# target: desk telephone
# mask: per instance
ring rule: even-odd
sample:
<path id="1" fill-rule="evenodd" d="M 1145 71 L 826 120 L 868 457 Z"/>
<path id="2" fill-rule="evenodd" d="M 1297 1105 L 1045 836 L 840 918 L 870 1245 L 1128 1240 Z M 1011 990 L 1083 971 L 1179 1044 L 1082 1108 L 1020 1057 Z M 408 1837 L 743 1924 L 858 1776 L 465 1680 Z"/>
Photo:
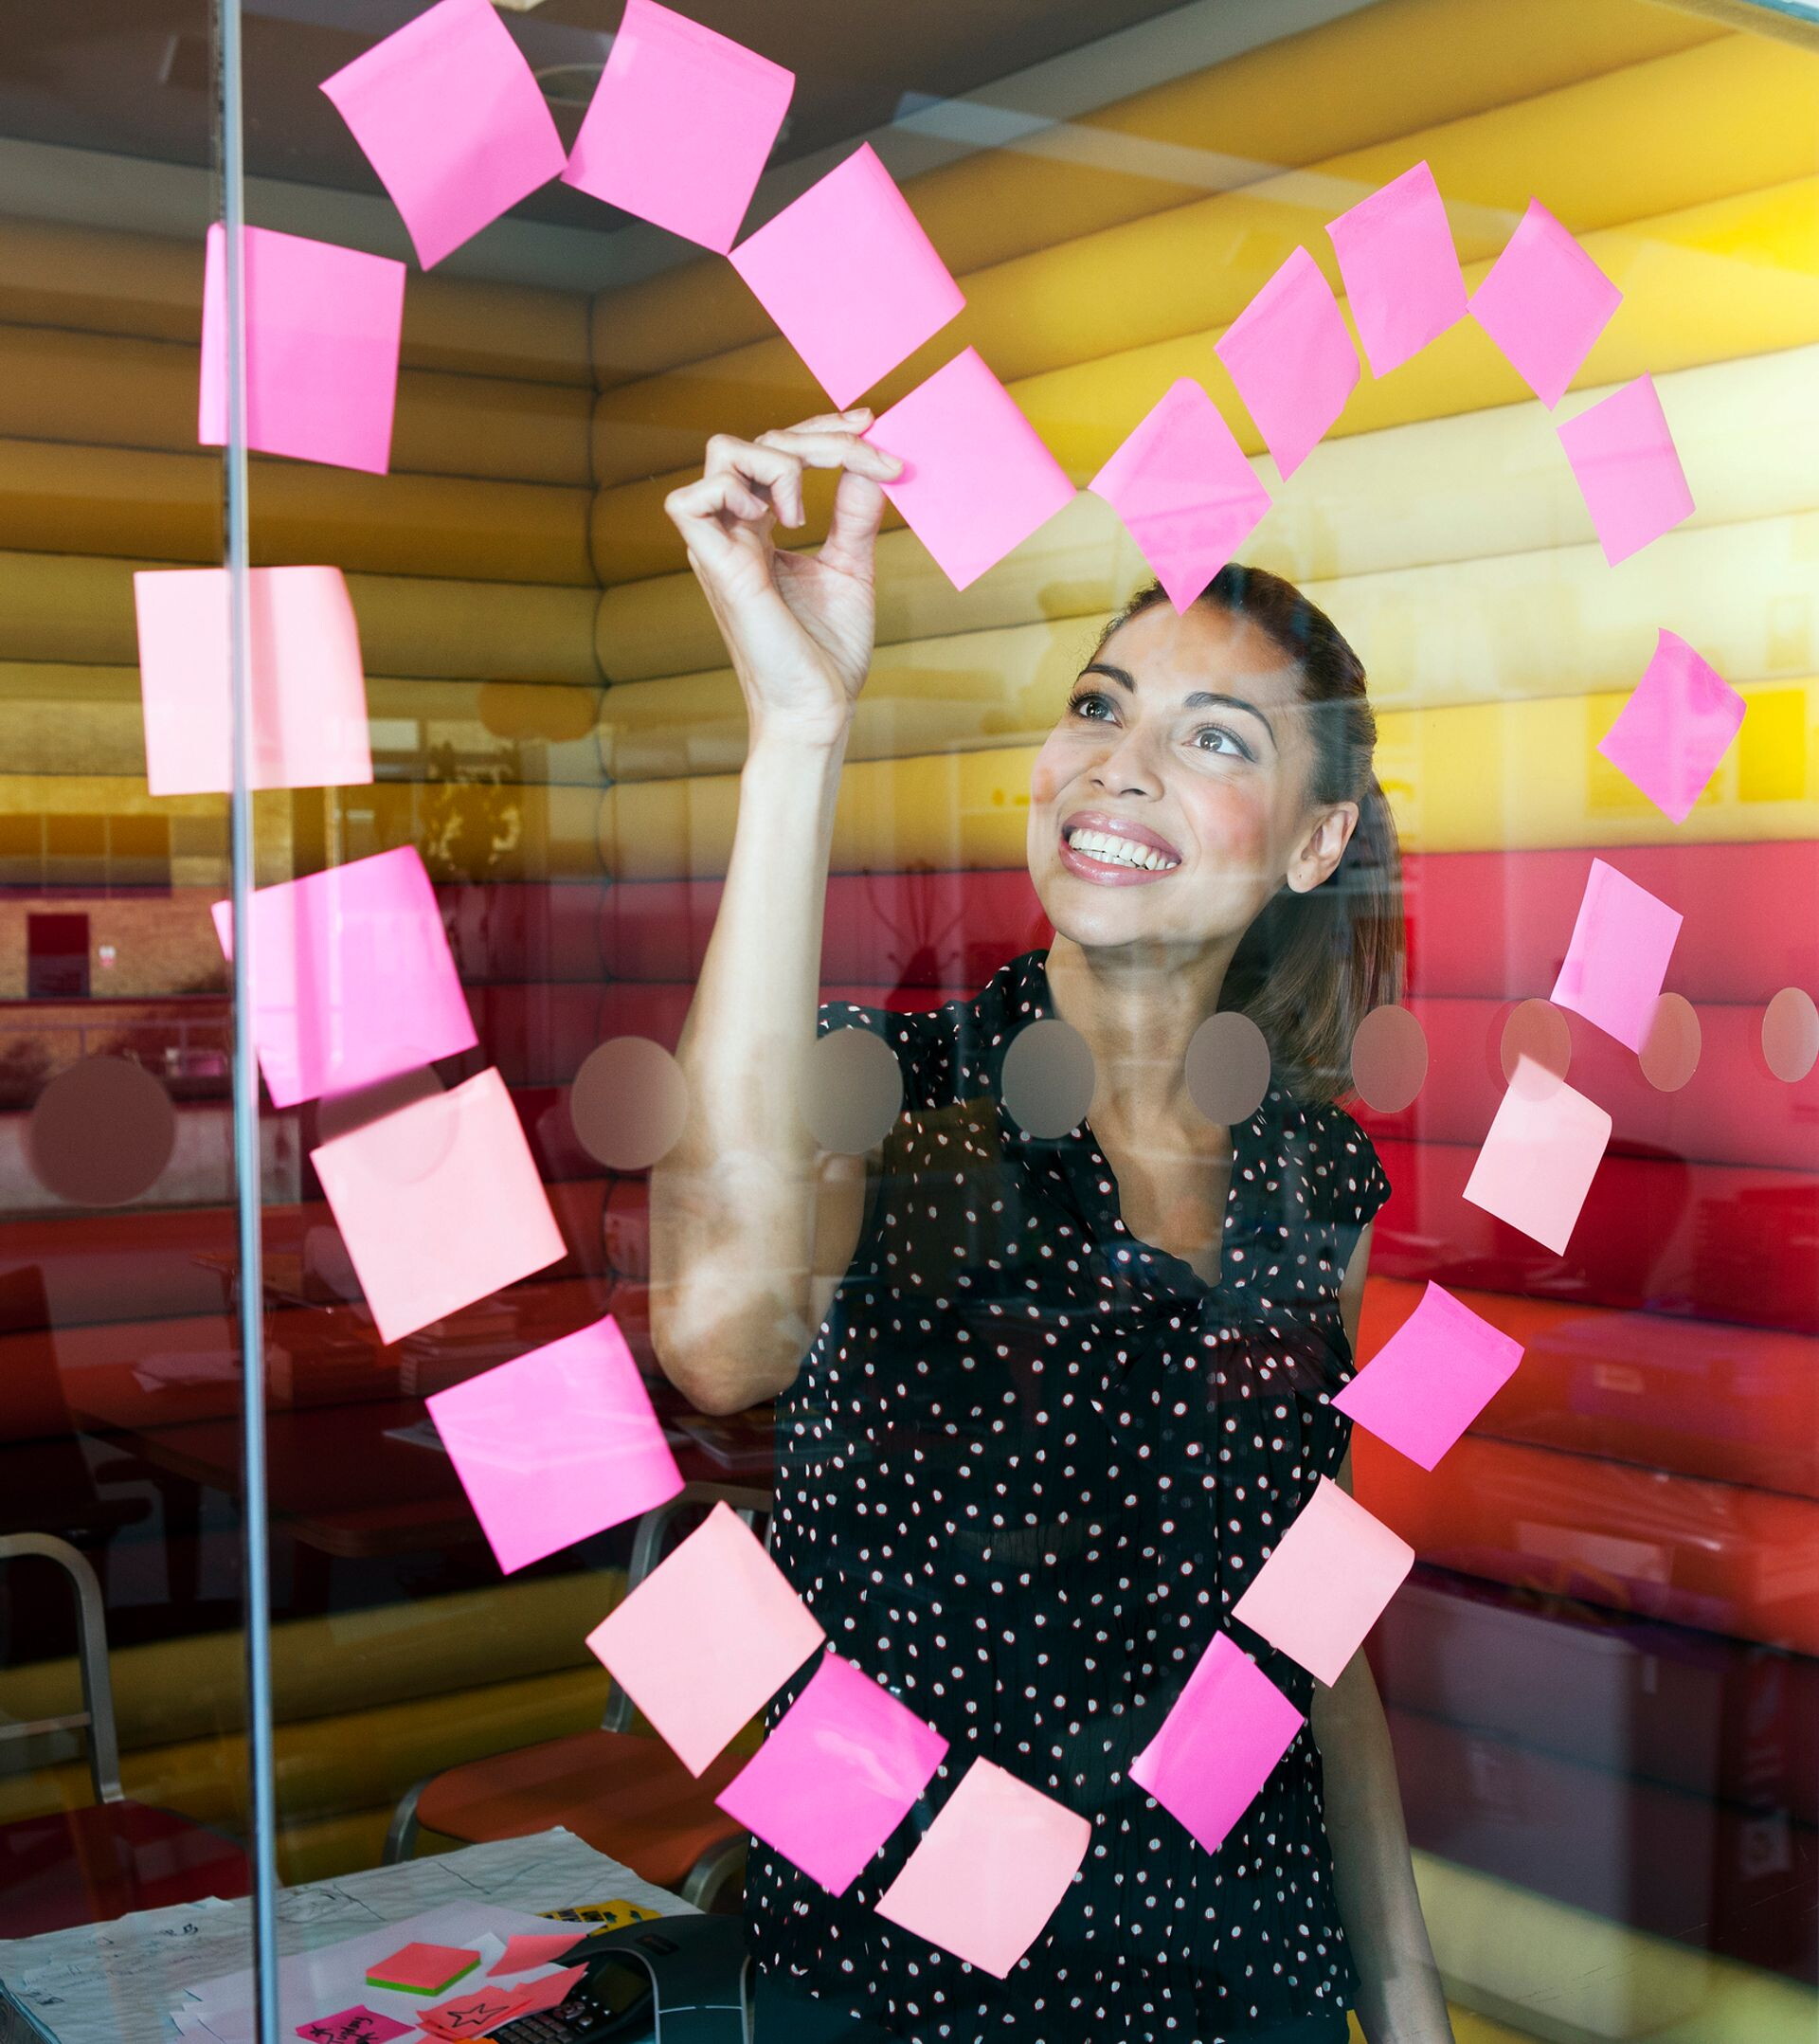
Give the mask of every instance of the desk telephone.
<path id="1" fill-rule="evenodd" d="M 491 2033 L 495 2044 L 747 2044 L 750 2027 L 747 2002 L 750 1967 L 741 1918 L 731 1916 L 689 1913 L 627 1924 L 585 1934 L 558 1962 L 565 1965 L 586 1965 L 588 1972 L 557 2008 L 503 2022 Z"/>

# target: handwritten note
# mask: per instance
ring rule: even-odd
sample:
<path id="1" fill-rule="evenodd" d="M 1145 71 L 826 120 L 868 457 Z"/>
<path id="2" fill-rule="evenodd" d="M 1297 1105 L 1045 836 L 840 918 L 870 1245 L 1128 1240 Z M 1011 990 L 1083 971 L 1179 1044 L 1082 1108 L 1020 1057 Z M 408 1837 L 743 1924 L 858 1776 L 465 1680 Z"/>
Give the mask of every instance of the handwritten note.
<path id="1" fill-rule="evenodd" d="M 1298 246 L 1221 336 L 1215 346 L 1285 480 L 1293 474 L 1340 416 L 1360 375 L 1357 351 L 1333 292 L 1310 253 Z"/>
<path id="2" fill-rule="evenodd" d="M 1746 700 L 1680 636 L 1661 627 L 1653 655 L 1637 686 L 1595 749 L 1677 824 L 1685 820 L 1737 735 L 1746 714 Z"/>
<path id="3" fill-rule="evenodd" d="M 419 1941 L 411 1943 L 369 1966 L 365 1977 L 369 1985 L 423 1994 L 441 1992 L 479 1965 L 481 1955 L 477 1950 Z"/>
<path id="4" fill-rule="evenodd" d="M 361 786 L 372 782 L 365 683 L 356 622 L 344 579 L 335 568 L 302 566 L 251 570 L 248 578 L 253 788 Z M 153 797 L 230 791 L 233 777 L 229 591 L 225 569 L 140 570 L 134 575 L 148 786 Z"/>
<path id="5" fill-rule="evenodd" d="M 1595 858 L 1592 861 L 1571 941 L 1550 998 L 1556 1004 L 1580 1014 L 1639 1054 L 1651 1025 L 1683 916 L 1614 867 Z"/>
<path id="6" fill-rule="evenodd" d="M 296 2035 L 310 2044 L 391 2044 L 391 2040 L 413 2035 L 413 2027 L 359 2004 L 333 2015 L 297 2026 Z"/>
<path id="7" fill-rule="evenodd" d="M 564 169 L 566 150 L 535 78 L 491 0 L 440 0 L 323 82 L 321 89 L 337 108 L 396 206 L 425 270 Z"/>
<path id="8" fill-rule="evenodd" d="M 1468 302 L 1471 315 L 1546 407 L 1558 404 L 1622 299 L 1622 294 L 1558 219 L 1537 199 L 1531 199 L 1523 219 Z"/>
<path id="9" fill-rule="evenodd" d="M 405 266 L 400 262 L 272 230 L 247 226 L 243 231 L 246 350 L 246 444 L 255 451 L 377 473 L 387 471 L 400 353 Z M 203 444 L 225 444 L 227 435 L 225 232 L 219 223 L 208 229 L 205 268 L 198 439 Z"/>
<path id="10" fill-rule="evenodd" d="M 484 1982 L 439 2005 L 423 2010 L 418 2017 L 422 2028 L 433 2037 L 455 2040 L 488 2037 L 495 2027 L 523 2014 L 521 1990 Z"/>
<path id="11" fill-rule="evenodd" d="M 1687 518 L 1695 508 L 1652 378 L 1646 373 L 1557 427 L 1609 565 L 1615 566 Z"/>
<path id="12" fill-rule="evenodd" d="M 1611 1115 L 1535 1060 L 1523 1055 L 1518 1063 L 1466 1186 L 1464 1197 L 1558 1254 L 1563 1255 L 1611 1134 Z"/>
<path id="13" fill-rule="evenodd" d="M 1337 1681 L 1414 1563 L 1413 1549 L 1336 1484 L 1322 1476 L 1232 1614 L 1329 1686 Z"/>
<path id="14" fill-rule="evenodd" d="M 628 0 L 601 80 L 585 115 L 563 178 L 577 189 L 720 253 L 729 252 L 784 118 L 794 86 L 794 74 L 654 0 Z"/>
<path id="15" fill-rule="evenodd" d="M 1381 377 L 1411 357 L 1465 316 L 1468 305 L 1443 200 L 1425 159 L 1356 205 L 1328 225 L 1356 327 L 1373 374 Z"/>
<path id="16" fill-rule="evenodd" d="M 1179 379 L 1093 479 L 1090 488 L 1115 508 L 1179 612 L 1184 612 L 1237 551 L 1270 507 L 1270 499 L 1211 399 L 1196 381 Z"/>
<path id="17" fill-rule="evenodd" d="M 1257 1796 L 1303 1726 L 1303 1716 L 1227 1634 L 1216 1634 L 1153 1740 L 1130 1762 L 1128 1776 L 1180 1820 L 1208 1852 L 1216 1851 Z"/>
<path id="18" fill-rule="evenodd" d="M 1432 1470 L 1514 1373 L 1522 1358 L 1522 1347 L 1431 1280 L 1414 1311 L 1332 1402 L 1333 1406 L 1426 1470 Z"/>
<path id="19" fill-rule="evenodd" d="M 887 170 L 869 145 L 864 145 L 736 248 L 731 258 L 734 266 L 836 406 L 846 408 L 964 309 L 963 295 Z"/>
<path id="20" fill-rule="evenodd" d="M 589 1634 L 587 1643 L 692 1773 L 698 1776 L 823 1640 L 822 1629 L 743 1521 L 724 1502 Z"/>

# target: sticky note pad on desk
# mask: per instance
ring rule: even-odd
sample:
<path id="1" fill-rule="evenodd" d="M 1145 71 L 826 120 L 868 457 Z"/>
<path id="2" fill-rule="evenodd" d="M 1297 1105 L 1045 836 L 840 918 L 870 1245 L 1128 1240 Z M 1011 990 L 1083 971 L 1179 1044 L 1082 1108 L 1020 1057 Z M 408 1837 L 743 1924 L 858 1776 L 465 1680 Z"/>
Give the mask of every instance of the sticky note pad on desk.
<path id="1" fill-rule="evenodd" d="M 1557 427 L 1609 565 L 1616 566 L 1691 516 L 1695 506 L 1652 378 L 1645 373 Z"/>
<path id="2" fill-rule="evenodd" d="M 1429 165 L 1422 160 L 1331 222 L 1327 226 L 1361 345 L 1374 375 L 1380 377 L 1414 355 L 1466 315 L 1468 302 L 1443 201 Z"/>
<path id="3" fill-rule="evenodd" d="M 441 1993 L 478 1966 L 482 1956 L 477 1949 L 414 1942 L 369 1968 L 365 1979 L 369 1986 L 423 1994 Z"/>
<path id="4" fill-rule="evenodd" d="M 1360 374 L 1357 350 L 1331 288 L 1311 255 L 1298 246 L 1215 344 L 1215 352 L 1226 368 L 1285 479 L 1292 475 L 1340 415 Z"/>

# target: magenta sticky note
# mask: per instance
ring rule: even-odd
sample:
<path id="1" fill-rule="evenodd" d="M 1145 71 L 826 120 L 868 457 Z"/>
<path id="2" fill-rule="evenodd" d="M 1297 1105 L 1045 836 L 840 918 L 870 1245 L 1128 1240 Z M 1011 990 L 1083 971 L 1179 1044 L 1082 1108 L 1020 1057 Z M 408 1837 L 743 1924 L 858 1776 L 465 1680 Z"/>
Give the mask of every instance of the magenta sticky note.
<path id="1" fill-rule="evenodd" d="M 964 307 L 964 296 L 887 170 L 868 144 L 863 146 L 732 251 L 733 265 L 835 405 L 844 409 L 954 317 Z"/>
<path id="2" fill-rule="evenodd" d="M 299 566 L 251 570 L 247 577 L 253 788 L 361 786 L 372 782 L 364 672 L 354 612 L 341 572 L 333 567 Z M 135 571 L 134 579 L 149 791 L 155 797 L 231 790 L 233 737 L 228 575 L 225 568 Z"/>
<path id="3" fill-rule="evenodd" d="M 964 588 L 1073 499 L 1075 489 L 1007 391 L 976 351 L 968 347 L 878 418 L 864 438 L 905 462 L 903 475 L 884 487 L 888 497 L 958 590 Z"/>
<path id="4" fill-rule="evenodd" d="M 388 468 L 400 353 L 405 266 L 400 262 L 271 230 L 248 227 L 245 232 L 246 443 L 252 450 L 377 473 Z M 204 444 L 225 444 L 227 435 L 225 233 L 218 223 L 208 229 L 205 273 L 198 439 Z"/>
<path id="5" fill-rule="evenodd" d="M 414 2035 L 414 2027 L 358 2003 L 340 2012 L 297 2026 L 295 2034 L 308 2044 L 393 2044 L 393 2040 Z"/>
<path id="6" fill-rule="evenodd" d="M 1550 997 L 1556 1004 L 1578 1013 L 1639 1054 L 1646 1040 L 1662 990 L 1666 968 L 1683 922 L 1683 915 L 1610 864 L 1594 858 L 1570 943 Z"/>
<path id="7" fill-rule="evenodd" d="M 1514 1372 L 1523 1353 L 1522 1346 L 1431 1280 L 1414 1311 L 1332 1402 L 1334 1407 L 1425 1469 L 1432 1470 Z"/>
<path id="8" fill-rule="evenodd" d="M 922 1794 L 948 1748 L 946 1740 L 855 1666 L 829 1653 L 755 1756 L 716 1800 L 718 1806 L 836 1895 L 844 1892 Z"/>
<path id="9" fill-rule="evenodd" d="M 1518 1062 L 1466 1186 L 1463 1197 L 1558 1254 L 1564 1253 L 1612 1131 L 1609 1113 L 1525 1055 Z"/>
<path id="10" fill-rule="evenodd" d="M 1179 612 L 1184 612 L 1233 556 L 1270 506 L 1270 498 L 1212 400 L 1196 381 L 1179 379 L 1092 479 L 1090 488 L 1115 508 Z"/>
<path id="11" fill-rule="evenodd" d="M 415 847 L 406 846 L 254 892 L 252 898 L 253 1032 L 261 1071 L 275 1107 L 356 1090 L 474 1047 L 477 1039 L 454 963 L 433 886 Z M 232 904 L 223 900 L 210 910 L 225 955 L 233 956 Z"/>
<path id="12" fill-rule="evenodd" d="M 1090 1821 L 982 1757 L 974 1761 L 875 1908 L 878 1915 L 1002 1980 L 1035 1941 L 1064 1896 L 1084 1859 L 1090 1838 Z"/>
<path id="13" fill-rule="evenodd" d="M 554 1933 L 514 1933 L 508 1939 L 504 1952 L 489 1970 L 489 1977 L 510 1976 L 552 1963 L 582 1940 L 593 1926 L 583 1923 Z"/>
<path id="14" fill-rule="evenodd" d="M 1609 564 L 1615 566 L 1690 516 L 1695 505 L 1651 378 L 1646 373 L 1559 425 L 1558 431 Z"/>
<path id="15" fill-rule="evenodd" d="M 1308 251 L 1298 246 L 1226 331 L 1215 347 L 1285 479 L 1293 474 L 1339 417 L 1360 374 L 1357 350 L 1330 286 Z"/>
<path id="16" fill-rule="evenodd" d="M 794 86 L 794 74 L 699 24 L 649 0 L 628 0 L 601 79 L 562 176 L 567 182 L 620 208 L 721 253 L 729 252 L 783 120 Z"/>
<path id="17" fill-rule="evenodd" d="M 1524 217 L 1468 302 L 1471 315 L 1546 407 L 1557 405 L 1621 301 L 1622 294 L 1558 219 L 1537 199 L 1532 198 Z"/>
<path id="18" fill-rule="evenodd" d="M 1445 208 L 1429 164 L 1422 160 L 1327 225 L 1358 334 L 1373 373 L 1379 377 L 1407 360 L 1467 315 L 1467 296 Z"/>
<path id="19" fill-rule="evenodd" d="M 586 1643 L 693 1775 L 699 1775 L 739 1729 L 752 1718 L 825 1637 L 821 1627 L 743 1521 L 724 1502 L 589 1634 Z"/>
<path id="20" fill-rule="evenodd" d="M 1302 1727 L 1303 1715 L 1227 1634 L 1219 1633 L 1198 1660 L 1180 1695 L 1152 1740 L 1129 1764 L 1128 1776 L 1172 1814 L 1210 1852 L 1216 1851 L 1265 1784 Z"/>
<path id="21" fill-rule="evenodd" d="M 425 270 L 564 169 L 567 154 L 543 93 L 492 0 L 440 0 L 321 83 L 396 205 Z"/>
<path id="22" fill-rule="evenodd" d="M 1595 749 L 1677 824 L 1684 822 L 1707 786 L 1744 720 L 1746 700 L 1681 637 L 1661 627 L 1653 656 L 1634 690 Z"/>
<path id="23" fill-rule="evenodd" d="M 1414 1550 L 1337 1484 L 1323 1476 L 1233 1610 L 1233 1615 L 1329 1686 L 1337 1681 L 1413 1565 Z"/>
<path id="24" fill-rule="evenodd" d="M 384 1343 L 389 1344 L 563 1257 L 566 1250 L 511 1098 L 496 1070 L 489 1069 L 457 1088 L 417 1101 L 317 1147 L 310 1154 Z"/>
<path id="25" fill-rule="evenodd" d="M 684 1485 L 633 1355 L 611 1316 L 428 1397 L 428 1411 L 502 1570 L 508 1573 L 669 1501 Z"/>

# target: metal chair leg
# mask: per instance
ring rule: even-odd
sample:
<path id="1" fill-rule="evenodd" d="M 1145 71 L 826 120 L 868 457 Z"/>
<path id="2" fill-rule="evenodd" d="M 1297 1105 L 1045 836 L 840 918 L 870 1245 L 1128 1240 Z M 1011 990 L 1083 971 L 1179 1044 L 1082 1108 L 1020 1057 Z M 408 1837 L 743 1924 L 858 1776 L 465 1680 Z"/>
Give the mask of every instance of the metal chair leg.
<path id="1" fill-rule="evenodd" d="M 679 1890 L 683 1900 L 708 1913 L 731 1913 L 739 1906 L 748 1848 L 748 1839 L 743 1833 L 724 1839 L 705 1852 L 690 1871 Z"/>
<path id="2" fill-rule="evenodd" d="M 388 1827 L 382 1853 L 382 1863 L 388 1866 L 412 1857 L 418 1832 L 417 1811 L 422 1793 L 435 1777 L 424 1777 L 411 1786 L 401 1800 Z"/>

